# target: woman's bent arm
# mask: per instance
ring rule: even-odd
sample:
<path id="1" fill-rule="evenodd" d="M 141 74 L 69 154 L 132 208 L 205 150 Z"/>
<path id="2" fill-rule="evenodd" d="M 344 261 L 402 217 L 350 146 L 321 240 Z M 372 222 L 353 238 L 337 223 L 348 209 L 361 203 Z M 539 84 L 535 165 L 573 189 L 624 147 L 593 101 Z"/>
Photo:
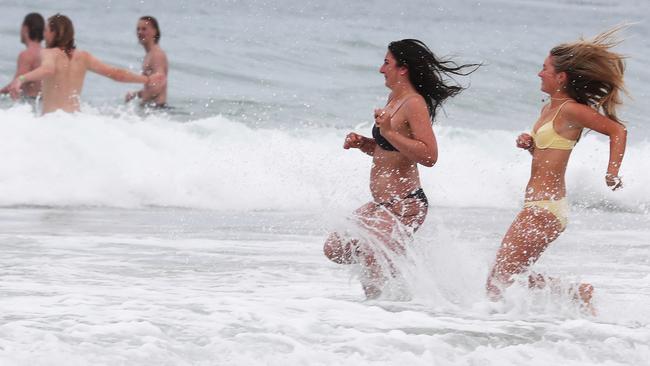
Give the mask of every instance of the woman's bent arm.
<path id="1" fill-rule="evenodd" d="M 582 127 L 590 129 L 608 136 L 610 140 L 610 150 L 606 176 L 607 185 L 615 189 L 620 185 L 620 180 L 618 177 L 619 171 L 626 148 L 626 143 L 627 131 L 624 125 L 608 118 L 600 114 L 592 108 L 576 103 L 573 103 L 566 111 L 569 120 L 578 122 Z M 616 179 L 619 181 L 617 185 Z"/>
<path id="2" fill-rule="evenodd" d="M 426 104 L 422 98 L 413 98 L 405 102 L 403 108 L 405 111 L 407 120 L 411 129 L 412 137 L 403 136 L 391 128 L 386 128 L 391 124 L 383 122 L 381 132 L 384 137 L 404 155 L 411 160 L 428 167 L 432 166 L 437 162 L 438 156 L 437 142 L 431 126 L 431 122 Z"/>

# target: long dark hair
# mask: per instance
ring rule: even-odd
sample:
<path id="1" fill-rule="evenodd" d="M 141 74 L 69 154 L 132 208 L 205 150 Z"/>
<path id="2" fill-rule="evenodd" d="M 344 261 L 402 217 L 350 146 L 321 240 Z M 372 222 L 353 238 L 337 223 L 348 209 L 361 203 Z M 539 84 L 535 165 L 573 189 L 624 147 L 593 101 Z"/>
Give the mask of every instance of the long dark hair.
<path id="1" fill-rule="evenodd" d="M 428 107 L 431 121 L 435 120 L 435 115 L 437 110 L 447 98 L 452 97 L 460 93 L 465 88 L 457 84 L 453 85 L 448 84 L 449 80 L 454 80 L 452 75 L 458 75 L 465 76 L 470 74 L 483 64 L 465 64 L 459 65 L 455 62 L 451 60 L 444 60 L 436 57 L 424 43 L 415 39 L 404 39 L 392 42 L 388 45 L 388 49 L 396 60 L 398 66 L 406 66 L 409 71 L 409 80 L 418 92 L 424 99 Z"/>
<path id="2" fill-rule="evenodd" d="M 48 25 L 51 31 L 55 33 L 55 35 L 51 43 L 46 46 L 49 48 L 58 48 L 62 50 L 71 58 L 73 51 L 76 47 L 74 40 L 74 28 L 71 20 L 66 16 L 58 13 L 48 18 Z"/>

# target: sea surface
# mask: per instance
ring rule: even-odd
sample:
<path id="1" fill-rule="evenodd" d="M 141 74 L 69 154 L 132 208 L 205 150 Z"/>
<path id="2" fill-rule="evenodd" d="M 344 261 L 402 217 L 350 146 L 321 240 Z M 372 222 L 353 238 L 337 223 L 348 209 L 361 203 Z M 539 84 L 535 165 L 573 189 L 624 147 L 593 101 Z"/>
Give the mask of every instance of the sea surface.
<path id="1" fill-rule="evenodd" d="M 135 37 L 135 24 L 141 15 L 157 16 L 162 30 L 161 44 L 170 60 L 169 111 L 151 112 L 123 102 L 124 94 L 138 88 L 89 74 L 84 87 L 81 113 L 39 115 L 33 107 L 0 97 L 0 365 L 647 365 L 650 359 L 650 137 L 648 126 L 650 87 L 650 3 L 644 0 L 506 1 L 196 1 L 0 1 L 0 84 L 8 83 L 14 73 L 22 16 L 31 11 L 68 14 L 75 24 L 77 46 L 108 63 L 138 71 L 144 54 Z M 501 303 L 491 303 L 484 295 L 485 279 L 503 234 L 520 208 L 530 167 L 530 156 L 514 147 L 515 136 L 530 129 L 544 102 L 537 73 L 550 47 L 627 23 L 617 50 L 626 55 L 628 95 L 619 113 L 628 126 L 629 142 L 621 172 L 625 188 L 611 193 L 603 183 L 609 152 L 608 139 L 593 131 L 584 135 L 574 150 L 566 176 L 571 211 L 568 228 L 534 267 L 535 271 L 559 279 L 561 290 L 531 291 L 515 284 Z M 351 211 L 370 200 L 368 185 L 370 161 L 365 154 L 340 148 L 348 131 L 370 135 L 373 108 L 383 107 L 388 93 L 379 69 L 390 40 L 421 38 L 437 55 L 484 64 L 475 74 L 457 81 L 469 88 L 446 104 L 433 125 L 441 154 L 435 168 L 420 167 L 422 182 L 431 204 L 427 220 L 409 244 L 407 255 L 396 262 L 403 276 L 395 291 L 373 301 L 364 300 L 357 267 L 332 264 L 321 254 L 327 232 L 346 227 Z M 571 295 L 572 285 L 585 281 L 595 286 L 595 316 L 580 308 Z"/>

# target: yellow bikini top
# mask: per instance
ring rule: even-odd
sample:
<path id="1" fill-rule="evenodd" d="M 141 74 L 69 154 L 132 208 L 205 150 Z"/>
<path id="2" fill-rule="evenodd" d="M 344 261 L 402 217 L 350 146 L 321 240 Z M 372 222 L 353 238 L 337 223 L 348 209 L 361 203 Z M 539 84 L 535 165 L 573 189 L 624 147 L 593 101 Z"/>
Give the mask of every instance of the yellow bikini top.
<path id="1" fill-rule="evenodd" d="M 567 100 L 559 107 L 552 119 L 548 121 L 538 128 L 536 132 L 532 130 L 531 135 L 535 143 L 536 148 L 543 149 L 547 149 L 572 150 L 577 141 L 568 139 L 558 134 L 554 128 L 554 121 L 561 109 L 569 100 Z"/>

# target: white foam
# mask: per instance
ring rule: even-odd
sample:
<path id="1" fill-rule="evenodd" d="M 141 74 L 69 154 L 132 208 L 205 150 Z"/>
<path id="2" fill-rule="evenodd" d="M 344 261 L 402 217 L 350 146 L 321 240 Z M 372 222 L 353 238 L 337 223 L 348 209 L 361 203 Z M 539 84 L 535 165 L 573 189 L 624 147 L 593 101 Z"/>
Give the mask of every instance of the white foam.
<path id="1" fill-rule="evenodd" d="M 163 115 L 153 115 L 143 119 L 128 113 L 110 116 L 91 112 L 71 114 L 55 113 L 36 118 L 26 106 L 0 110 L 0 157 L 0 205 L 93 206 L 134 207 L 153 206 L 171 206 L 230 210 L 237 209 L 281 210 L 312 209 L 343 207 L 349 209 L 370 199 L 367 186 L 371 159 L 358 151 L 345 151 L 340 147 L 346 130 L 318 128 L 287 131 L 272 129 L 255 129 L 219 116 L 182 123 L 172 121 Z M 529 154 L 513 147 L 517 131 L 475 130 L 435 126 L 438 135 L 440 155 L 439 162 L 433 169 L 421 168 L 422 183 L 433 204 L 454 207 L 518 207 L 522 199 L 530 162 Z M 650 181 L 650 174 L 643 168 L 650 144 L 643 142 L 629 147 L 622 171 L 626 188 L 619 192 L 609 192 L 603 181 L 608 153 L 608 142 L 590 134 L 579 143 L 568 169 L 569 196 L 571 201 L 596 206 L 610 202 L 634 211 L 647 210 L 649 197 L 644 192 Z M 367 126 L 360 128 L 359 133 L 369 134 Z"/>
<path id="2" fill-rule="evenodd" d="M 638 226 L 639 233 L 630 230 L 609 235 L 623 237 L 619 246 L 608 246 L 609 237 L 581 223 L 555 243 L 542 259 L 542 269 L 569 282 L 579 273 L 596 286 L 600 315 L 595 318 L 574 313 L 568 301 L 512 287 L 505 304 L 487 304 L 483 288 L 488 263 L 493 257 L 498 241 L 489 237 L 496 228 L 484 210 L 440 208 L 415 236 L 416 246 L 404 266 L 414 301 L 364 301 L 359 283 L 349 281 L 346 267 L 330 263 L 321 255 L 322 236 L 292 234 L 292 223 L 301 213 L 253 213 L 237 219 L 226 213 L 212 220 L 222 231 L 191 224 L 205 213 L 188 210 L 187 218 L 170 211 L 164 223 L 172 228 L 150 230 L 151 226 L 162 222 L 154 210 L 81 210 L 3 209 L 3 222 L 10 218 L 21 223 L 14 232 L 0 232 L 2 274 L 0 278 L 2 318 L 0 329 L 0 363 L 7 365 L 89 364 L 109 365 L 121 362 L 131 364 L 218 365 L 349 365 L 370 364 L 449 365 L 460 364 L 511 365 L 545 365 L 642 364 L 650 355 L 647 308 L 650 301 L 647 275 L 647 226 Z M 480 224 L 480 229 L 444 219 L 461 214 Z M 59 215 L 66 232 L 50 226 L 43 228 L 44 219 Z M 620 263 L 616 258 L 626 247 L 635 248 L 638 255 Z M 612 213 L 614 220 L 625 220 L 626 213 Z M 603 226 L 597 212 L 588 218 Z M 95 235 L 87 231 L 99 225 L 102 229 Z M 172 233 L 187 225 L 186 234 Z M 305 226 L 319 226 L 321 221 L 315 220 Z M 222 239 L 227 234 L 236 236 L 236 240 Z M 276 230 L 263 229 L 263 225 L 275 226 Z"/>

